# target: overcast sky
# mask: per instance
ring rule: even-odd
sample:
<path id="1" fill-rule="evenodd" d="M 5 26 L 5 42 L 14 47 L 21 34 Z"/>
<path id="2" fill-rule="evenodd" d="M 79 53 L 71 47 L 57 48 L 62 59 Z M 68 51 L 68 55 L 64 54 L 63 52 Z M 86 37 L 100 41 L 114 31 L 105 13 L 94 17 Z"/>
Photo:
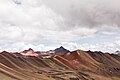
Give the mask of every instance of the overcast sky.
<path id="1" fill-rule="evenodd" d="M 46 50 L 55 49 L 56 47 L 63 46 L 68 49 L 71 50 L 75 50 L 77 49 L 98 51 L 109 52 L 114 52 L 120 49 L 120 0 L 0 0 L 0 51 L 6 50 L 9 51 L 20 51 L 25 49 L 32 48 L 39 51 L 42 50 Z"/>

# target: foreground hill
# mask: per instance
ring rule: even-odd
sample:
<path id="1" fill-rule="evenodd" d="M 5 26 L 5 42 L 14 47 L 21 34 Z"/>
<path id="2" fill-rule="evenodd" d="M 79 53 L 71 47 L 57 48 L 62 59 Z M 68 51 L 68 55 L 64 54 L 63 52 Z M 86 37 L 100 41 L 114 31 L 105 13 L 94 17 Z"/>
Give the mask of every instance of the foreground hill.
<path id="1" fill-rule="evenodd" d="M 0 53 L 0 79 L 3 80 L 120 80 L 120 58 L 118 55 L 106 53 L 98 52 L 86 51 L 78 50 L 71 52 L 68 51 L 68 53 L 63 53 L 63 55 L 55 55 L 48 58 L 45 58 L 40 55 L 39 55 L 36 53 L 31 49 L 27 50 L 26 50 L 19 53 L 11 53 L 4 51 Z M 61 46 L 59 50 L 58 52 L 64 52 L 65 48 L 64 50 Z M 60 51 L 61 48 L 62 51 Z"/>

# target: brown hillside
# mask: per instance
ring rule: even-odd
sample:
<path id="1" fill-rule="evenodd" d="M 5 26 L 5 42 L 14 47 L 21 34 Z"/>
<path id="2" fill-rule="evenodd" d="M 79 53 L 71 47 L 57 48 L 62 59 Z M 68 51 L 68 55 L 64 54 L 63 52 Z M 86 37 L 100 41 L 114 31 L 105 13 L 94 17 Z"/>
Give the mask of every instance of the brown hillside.
<path id="1" fill-rule="evenodd" d="M 99 52 L 86 51 L 78 50 L 62 55 L 58 55 L 52 56 L 49 58 L 43 58 L 32 50 L 31 49 L 23 51 L 25 53 L 30 52 L 33 52 L 29 54 L 31 55 L 23 55 L 20 53 L 11 53 L 4 51 L 0 53 L 0 79 L 9 80 L 119 80 L 120 78 L 120 57 L 117 55 L 105 53 Z M 36 56 L 32 54 L 37 54 L 37 56 Z"/>

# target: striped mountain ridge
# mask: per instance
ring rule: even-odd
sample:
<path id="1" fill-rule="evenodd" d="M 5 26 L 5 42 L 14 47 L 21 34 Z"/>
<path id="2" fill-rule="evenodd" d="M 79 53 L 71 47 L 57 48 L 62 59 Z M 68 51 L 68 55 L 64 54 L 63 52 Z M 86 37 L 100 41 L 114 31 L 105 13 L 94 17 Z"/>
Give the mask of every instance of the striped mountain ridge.
<path id="1" fill-rule="evenodd" d="M 25 51 L 12 53 L 4 51 L 0 53 L 0 80 L 120 80 L 120 56 L 119 56 L 116 54 L 112 54 L 99 52 L 95 51 L 96 52 L 88 51 L 78 50 L 69 52 L 64 54 L 65 53 L 58 55 L 54 55 L 48 58 L 44 58 L 40 55 L 36 53 L 35 52 L 34 50 L 30 49 L 26 50 Z M 61 52 L 63 51 L 59 51 Z"/>

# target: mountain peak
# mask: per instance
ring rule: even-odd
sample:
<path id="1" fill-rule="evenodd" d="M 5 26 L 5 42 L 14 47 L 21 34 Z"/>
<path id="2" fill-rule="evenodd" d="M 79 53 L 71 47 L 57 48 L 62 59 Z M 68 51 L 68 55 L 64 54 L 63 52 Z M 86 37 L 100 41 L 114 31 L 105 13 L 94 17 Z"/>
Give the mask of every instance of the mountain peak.
<path id="1" fill-rule="evenodd" d="M 120 51 L 116 51 L 115 54 L 118 54 L 116 55 L 120 56 Z"/>
<path id="2" fill-rule="evenodd" d="M 56 54 L 61 55 L 69 53 L 70 51 L 66 49 L 62 46 L 59 46 L 61 47 L 57 48 L 54 50 Z"/>
<path id="3" fill-rule="evenodd" d="M 0 53 L 9 53 L 7 51 L 3 51 Z"/>
<path id="4" fill-rule="evenodd" d="M 30 50 L 34 50 L 31 48 L 27 49 Z"/>
<path id="5" fill-rule="evenodd" d="M 27 50 L 25 50 L 21 52 L 22 55 L 31 56 L 38 56 L 38 54 L 34 52 L 34 50 L 30 48 Z"/>
<path id="6" fill-rule="evenodd" d="M 114 52 L 116 53 L 120 53 L 119 49 L 118 51 Z"/>
<path id="7" fill-rule="evenodd" d="M 60 46 L 60 48 L 64 48 L 65 49 L 63 46 Z"/>

